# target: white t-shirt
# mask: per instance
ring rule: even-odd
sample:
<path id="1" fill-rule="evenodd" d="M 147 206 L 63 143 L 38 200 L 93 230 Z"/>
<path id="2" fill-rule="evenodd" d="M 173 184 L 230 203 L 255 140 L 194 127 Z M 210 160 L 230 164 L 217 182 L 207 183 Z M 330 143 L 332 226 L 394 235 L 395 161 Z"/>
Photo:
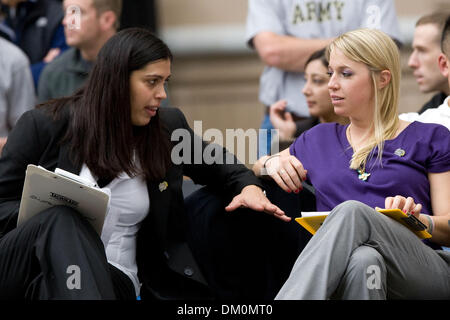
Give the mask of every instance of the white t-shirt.
<path id="1" fill-rule="evenodd" d="M 137 275 L 136 252 L 136 237 L 142 222 L 149 212 L 150 203 L 147 184 L 144 178 L 140 176 L 131 178 L 127 174 L 123 173 L 102 189 L 110 193 L 110 201 L 108 214 L 107 214 L 102 231 L 101 238 L 104 244 L 108 262 L 116 267 L 129 276 L 133 283 L 136 291 L 136 296 L 140 295 L 140 283 Z M 97 181 L 93 177 L 88 167 L 83 164 L 80 176 L 91 181 Z"/>
<path id="2" fill-rule="evenodd" d="M 427 123 L 433 123 L 440 124 L 446 126 L 450 131 L 450 106 L 449 104 L 450 100 L 450 96 L 448 96 L 443 103 L 443 104 L 436 108 L 432 108 L 428 109 L 420 115 L 414 112 L 401 114 L 399 116 L 400 119 L 411 122 L 416 121 Z"/>
<path id="3" fill-rule="evenodd" d="M 250 42 L 254 36 L 263 31 L 269 31 L 282 35 L 292 36 L 305 39 L 328 38 L 335 37 L 348 31 L 364 27 L 380 29 L 398 41 L 402 42 L 398 24 L 394 2 L 389 0 L 262 0 L 249 0 L 246 33 L 246 40 Z M 288 110 L 300 116 L 309 116 L 306 100 L 302 92 L 305 82 L 304 73 L 287 72 L 273 67 L 265 67 L 260 79 L 259 99 L 263 104 L 268 106 L 281 99 L 286 99 L 288 103 Z"/>

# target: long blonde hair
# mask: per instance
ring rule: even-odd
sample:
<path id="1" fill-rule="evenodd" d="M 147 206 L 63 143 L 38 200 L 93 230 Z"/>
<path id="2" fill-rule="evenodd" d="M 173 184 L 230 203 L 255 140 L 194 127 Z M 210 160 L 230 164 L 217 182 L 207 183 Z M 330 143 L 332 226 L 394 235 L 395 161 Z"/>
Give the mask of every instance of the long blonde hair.
<path id="1" fill-rule="evenodd" d="M 340 36 L 331 43 L 327 49 L 327 58 L 329 59 L 331 51 L 339 49 L 345 56 L 353 61 L 363 63 L 368 67 L 373 83 L 375 102 L 374 115 L 373 119 L 374 133 L 369 139 L 367 145 L 356 152 L 354 152 L 350 163 L 350 168 L 355 169 L 364 168 L 375 147 L 378 147 L 378 158 L 381 164 L 384 141 L 390 139 L 394 138 L 399 125 L 398 112 L 398 102 L 401 72 L 400 71 L 400 57 L 398 48 L 394 41 L 384 32 L 374 29 L 369 29 L 365 28 L 351 31 Z M 388 70 L 391 74 L 390 82 L 384 87 L 380 89 L 378 86 L 378 76 L 382 70 Z"/>

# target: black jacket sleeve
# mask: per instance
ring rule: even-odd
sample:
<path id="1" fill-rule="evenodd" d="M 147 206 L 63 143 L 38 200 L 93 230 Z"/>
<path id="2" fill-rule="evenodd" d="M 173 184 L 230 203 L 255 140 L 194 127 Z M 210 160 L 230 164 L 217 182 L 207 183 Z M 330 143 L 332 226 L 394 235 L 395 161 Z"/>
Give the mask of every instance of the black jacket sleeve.
<path id="1" fill-rule="evenodd" d="M 8 232 L 16 227 L 21 197 L 25 176 L 26 168 L 28 164 L 42 165 L 47 168 L 52 168 L 56 163 L 58 151 L 57 144 L 61 136 L 51 133 L 55 129 L 55 124 L 50 115 L 39 109 L 34 109 L 23 114 L 9 135 L 0 158 L 0 238 Z M 59 121 L 56 126 L 59 127 L 63 125 L 63 121 Z M 43 159 L 52 159 L 51 161 Z"/>
<path id="2" fill-rule="evenodd" d="M 5 234 L 16 226 L 25 174 L 27 164 L 34 161 L 28 156 L 35 152 L 27 152 L 40 149 L 39 141 L 33 116 L 31 112 L 27 112 L 21 117 L 12 131 L 9 135 L 8 140 L 3 150 L 0 160 L 0 237 Z"/>

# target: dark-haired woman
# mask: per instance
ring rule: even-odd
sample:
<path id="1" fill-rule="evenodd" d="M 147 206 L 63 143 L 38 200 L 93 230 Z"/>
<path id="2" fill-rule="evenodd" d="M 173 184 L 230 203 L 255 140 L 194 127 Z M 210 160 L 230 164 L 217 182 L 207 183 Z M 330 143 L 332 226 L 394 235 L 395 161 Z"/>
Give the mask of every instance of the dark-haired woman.
<path id="1" fill-rule="evenodd" d="M 309 113 L 311 117 L 303 120 L 294 121 L 291 112 L 286 112 L 287 100 L 280 100 L 270 106 L 270 119 L 275 129 L 279 129 L 280 141 L 292 142 L 294 138 L 299 136 L 305 131 L 320 123 L 325 123 L 336 122 L 342 124 L 348 124 L 348 119 L 338 115 L 334 112 L 334 109 L 328 89 L 328 83 L 329 79 L 328 70 L 328 62 L 325 55 L 325 48 L 315 52 L 310 56 L 305 64 L 305 78 L 306 82 L 301 92 L 305 95 Z"/>
<path id="2" fill-rule="evenodd" d="M 135 299 L 137 295 L 154 298 L 191 298 L 208 296 L 205 281 L 187 244 L 182 189 L 182 175 L 190 176 L 198 183 L 210 185 L 234 196 L 226 211 L 232 211 L 241 207 L 267 212 L 283 220 L 290 219 L 264 196 L 258 179 L 241 164 L 195 164 L 193 151 L 189 160 L 177 165 L 171 158 L 171 133 L 176 129 L 186 130 L 194 147 L 196 138 L 179 110 L 170 108 L 159 109 L 162 100 L 166 98 L 164 84 L 170 77 L 172 56 L 166 44 L 144 29 L 127 29 L 113 36 L 101 50 L 85 87 L 73 96 L 49 102 L 25 114 L 19 121 L 11 135 L 0 159 L 0 299 L 29 298 L 34 299 Z M 110 189 L 111 195 L 110 209 L 100 237 L 93 229 L 75 210 L 64 206 L 54 207 L 38 214 L 20 226 L 16 227 L 25 171 L 28 164 L 40 165 L 49 170 L 60 168 L 97 182 L 100 187 Z M 72 283 L 75 272 L 79 279 Z M 200 142 L 204 149 L 207 144 Z M 224 158 L 227 152 L 222 149 Z"/>

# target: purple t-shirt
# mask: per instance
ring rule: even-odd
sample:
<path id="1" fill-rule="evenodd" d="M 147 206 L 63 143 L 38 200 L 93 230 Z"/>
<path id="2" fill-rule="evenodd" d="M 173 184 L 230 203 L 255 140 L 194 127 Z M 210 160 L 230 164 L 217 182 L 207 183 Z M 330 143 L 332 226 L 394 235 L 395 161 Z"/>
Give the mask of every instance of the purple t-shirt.
<path id="1" fill-rule="evenodd" d="M 317 211 L 329 211 L 339 204 L 347 200 L 357 200 L 373 207 L 377 206 L 383 208 L 386 196 L 402 195 L 406 197 L 410 196 L 423 206 L 422 213 L 432 214 L 430 195 L 430 187 L 426 173 L 436 173 L 450 171 L 450 131 L 444 126 L 433 124 L 413 122 L 394 139 L 385 142 L 382 160 L 382 166 L 377 158 L 377 147 L 373 153 L 373 156 L 366 166 L 366 172 L 371 174 L 366 181 L 359 180 L 357 171 L 349 168 L 352 150 L 346 136 L 346 126 L 333 123 L 319 124 L 301 135 L 290 147 L 290 153 L 300 160 L 307 171 L 308 182 L 314 186 L 316 194 Z"/>

